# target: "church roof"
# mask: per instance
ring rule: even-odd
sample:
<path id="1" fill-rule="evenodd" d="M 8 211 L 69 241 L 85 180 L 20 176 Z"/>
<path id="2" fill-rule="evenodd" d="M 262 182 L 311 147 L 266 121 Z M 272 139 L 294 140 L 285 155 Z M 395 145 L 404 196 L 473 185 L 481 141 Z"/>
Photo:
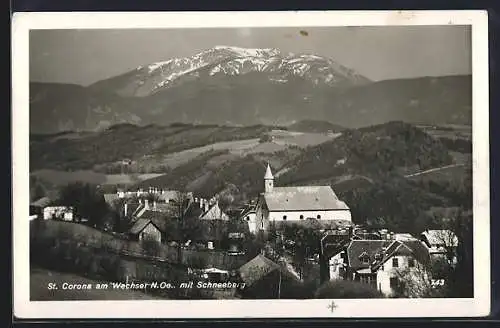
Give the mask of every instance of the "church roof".
<path id="1" fill-rule="evenodd" d="M 333 190 L 330 186 L 299 186 L 297 187 L 276 187 L 270 192 L 264 193 L 263 196 L 269 210 L 272 211 L 301 211 L 308 210 L 312 211 L 317 210 L 348 210 L 349 208 L 343 201 L 339 200 Z"/>
<path id="2" fill-rule="evenodd" d="M 266 170 L 266 172 L 264 178 L 265 179 L 274 179 L 273 175 L 272 174 L 271 169 L 268 163 Z"/>

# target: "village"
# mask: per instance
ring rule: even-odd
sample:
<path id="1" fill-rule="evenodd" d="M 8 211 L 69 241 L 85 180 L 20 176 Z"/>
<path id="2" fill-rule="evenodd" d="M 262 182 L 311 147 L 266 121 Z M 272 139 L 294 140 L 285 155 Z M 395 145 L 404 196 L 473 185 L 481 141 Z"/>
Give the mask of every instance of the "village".
<path id="1" fill-rule="evenodd" d="M 285 284 L 290 281 L 290 286 L 306 281 L 313 281 L 317 286 L 334 281 L 350 281 L 370 286 L 384 297 L 425 297 L 428 290 L 423 287 L 434 289 L 446 284 L 446 275 L 435 269 L 437 263 L 443 263 L 450 267 L 456 266 L 458 239 L 451 230 L 425 230 L 418 235 L 400 232 L 396 233 L 383 229 L 374 230 L 354 224 L 349 206 L 337 196 L 331 186 L 275 186 L 273 173 L 269 163 L 262 181 L 263 189 L 259 196 L 237 210 L 223 211 L 217 196 L 207 199 L 192 193 L 168 189 L 163 186 L 151 186 L 146 190 L 121 190 L 103 195 L 106 205 L 117 210 L 119 222 L 126 222 L 118 229 L 104 225 L 101 230 L 118 238 L 141 244 L 163 246 L 186 253 L 207 254 L 207 260 L 194 264 L 188 261 L 187 269 L 202 281 L 219 283 L 239 281 L 244 283 L 246 290 L 237 295 L 233 292 L 230 297 L 257 298 L 285 298 Z M 69 224 L 88 225 L 88 219 L 77 216 L 72 205 L 58 204 L 45 197 L 30 204 L 30 221 L 65 221 Z M 155 261 L 161 262 L 166 260 L 159 251 L 147 255 Z M 235 260 L 214 260 L 218 256 Z"/>

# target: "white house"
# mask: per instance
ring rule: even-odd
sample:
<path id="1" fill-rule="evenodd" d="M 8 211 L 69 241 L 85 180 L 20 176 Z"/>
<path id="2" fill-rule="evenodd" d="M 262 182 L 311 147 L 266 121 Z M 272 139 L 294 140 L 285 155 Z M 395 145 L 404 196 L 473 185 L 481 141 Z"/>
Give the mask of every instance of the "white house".
<path id="1" fill-rule="evenodd" d="M 254 206 L 253 206 L 244 210 L 241 215 L 241 218 L 247 222 L 250 233 L 254 234 L 257 233 L 258 229 L 257 218 L 256 210 Z"/>
<path id="2" fill-rule="evenodd" d="M 370 265 L 371 272 L 376 273 L 376 285 L 378 290 L 388 297 L 394 296 L 398 290 L 398 286 L 402 280 L 411 281 L 415 283 L 426 280 L 428 275 L 428 266 L 430 262 L 430 257 L 427 248 L 419 240 L 413 241 L 394 241 L 386 248 L 382 248 L 378 255 L 378 259 Z M 419 297 L 419 286 L 413 290 L 405 290 L 409 297 Z"/>
<path id="3" fill-rule="evenodd" d="M 256 210 L 256 221 L 259 229 L 263 230 L 267 230 L 270 222 L 278 222 L 289 221 L 298 222 L 308 219 L 315 219 L 319 221 L 351 222 L 351 213 L 349 208 L 344 202 L 339 199 L 330 186 L 308 186 L 286 187 L 274 187 L 274 177 L 268 164 L 264 178 L 265 189 L 258 199 Z"/>
<path id="4" fill-rule="evenodd" d="M 43 216 L 44 220 L 53 219 L 58 219 L 66 221 L 73 221 L 74 217 L 73 212 L 73 207 L 67 206 L 48 206 L 43 209 Z"/>
<path id="5" fill-rule="evenodd" d="M 330 280 L 335 280 L 344 279 L 348 265 L 346 251 L 344 250 L 329 258 L 329 274 Z"/>

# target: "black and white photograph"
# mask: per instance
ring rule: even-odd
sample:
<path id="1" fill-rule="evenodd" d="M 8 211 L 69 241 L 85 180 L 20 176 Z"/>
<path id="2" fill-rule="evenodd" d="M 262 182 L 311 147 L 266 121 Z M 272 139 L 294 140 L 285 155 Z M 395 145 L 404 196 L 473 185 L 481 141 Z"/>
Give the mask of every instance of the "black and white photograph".
<path id="1" fill-rule="evenodd" d="M 68 14 L 40 15 L 40 22 L 26 28 L 36 15 L 18 23 L 20 40 L 13 75 L 14 160 L 14 258 L 23 268 L 23 301 L 47 308 L 53 302 L 82 309 L 97 301 L 136 301 L 144 307 L 127 311 L 139 312 L 163 300 L 180 308 L 201 300 L 216 313 L 228 301 L 224 316 L 301 316 L 300 311 L 311 305 L 316 316 L 374 316 L 375 309 L 356 304 L 380 304 L 382 316 L 394 316 L 414 310 L 421 316 L 489 314 L 489 206 L 488 119 L 487 50 L 474 24 L 479 21 L 484 28 L 487 16 L 480 12 L 431 14 L 427 24 L 425 12 L 398 14 L 387 12 L 354 17 L 335 13 L 291 13 L 288 25 L 285 13 L 278 13 L 272 25 L 257 13 L 239 13 L 239 19 L 205 13 L 161 17 L 94 16 L 85 27 L 84 13 L 74 19 Z M 268 305 L 292 304 L 286 311 Z M 207 19 L 200 26 L 190 25 L 199 17 Z M 399 304 L 417 304 L 411 310 L 400 308 Z"/>

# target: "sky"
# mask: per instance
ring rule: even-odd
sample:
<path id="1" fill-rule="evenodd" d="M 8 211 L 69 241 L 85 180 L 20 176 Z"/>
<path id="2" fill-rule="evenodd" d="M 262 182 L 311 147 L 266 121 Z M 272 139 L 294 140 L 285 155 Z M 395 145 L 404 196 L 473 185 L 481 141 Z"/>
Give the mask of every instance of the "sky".
<path id="1" fill-rule="evenodd" d="M 77 30 L 31 30 L 30 35 L 30 80 L 41 82 L 72 83 L 86 85 L 127 72 L 139 66 L 176 57 L 187 57 L 218 45 L 258 48 L 277 48 L 284 52 L 315 54 L 330 58 L 343 65 L 374 81 L 390 79 L 465 74 L 471 74 L 471 27 L 448 25 L 441 26 L 387 26 L 365 27 L 323 27 L 249 28 L 157 29 L 153 30 L 139 29 Z"/>

